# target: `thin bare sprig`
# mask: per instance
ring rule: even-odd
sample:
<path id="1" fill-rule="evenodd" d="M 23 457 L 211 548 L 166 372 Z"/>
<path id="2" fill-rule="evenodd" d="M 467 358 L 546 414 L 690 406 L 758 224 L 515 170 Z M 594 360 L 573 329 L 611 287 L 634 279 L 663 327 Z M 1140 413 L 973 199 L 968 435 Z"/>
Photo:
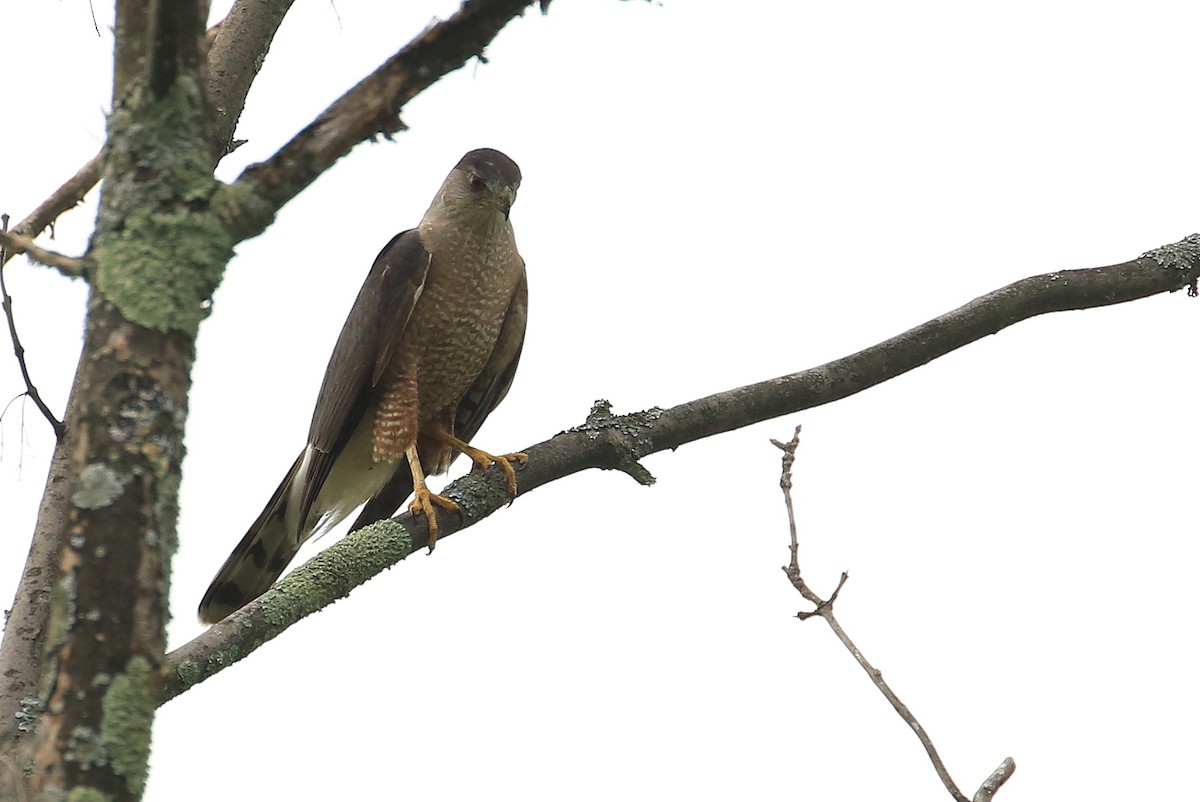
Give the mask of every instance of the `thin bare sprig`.
<path id="1" fill-rule="evenodd" d="M 851 654 L 904 721 L 915 733 L 928 755 L 939 778 L 956 802 L 990 802 L 996 792 L 1015 771 L 1015 763 L 1011 757 L 1005 759 L 970 800 L 960 791 L 947 770 L 926 730 L 883 679 L 881 672 L 870 663 L 846 633 L 834 615 L 833 605 L 848 579 L 848 573 L 843 572 L 835 589 L 826 601 L 808 587 L 801 575 L 798 559 L 798 540 L 792 496 L 793 483 L 792 474 L 801 427 L 797 425 L 791 440 L 785 443 L 771 438 L 770 442 L 783 452 L 780 485 L 785 498 L 790 534 L 791 564 L 782 568 L 793 586 L 806 600 L 815 605 L 815 610 L 797 613 L 798 619 L 805 620 L 815 617 L 823 618 L 840 641 Z"/>
<path id="2" fill-rule="evenodd" d="M 61 440 L 65 431 L 64 423 L 56 418 L 40 395 L 30 376 L 25 357 L 25 350 L 20 340 L 15 323 L 12 306 L 12 299 L 7 290 L 3 267 L 7 254 L 5 241 L 0 240 L 0 304 L 6 317 L 16 357 L 26 388 L 26 392 L 50 424 L 57 438 Z M 10 216 L 6 213 L 0 215 L 0 230 L 7 234 Z"/>

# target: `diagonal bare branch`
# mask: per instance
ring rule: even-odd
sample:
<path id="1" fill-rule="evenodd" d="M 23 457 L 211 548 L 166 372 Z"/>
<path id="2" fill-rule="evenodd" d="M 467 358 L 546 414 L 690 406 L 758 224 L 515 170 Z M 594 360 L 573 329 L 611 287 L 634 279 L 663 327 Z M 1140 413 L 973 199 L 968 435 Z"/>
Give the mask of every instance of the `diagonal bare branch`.
<path id="1" fill-rule="evenodd" d="M 585 424 L 523 451 L 530 457 L 518 477 L 518 495 L 523 495 L 545 484 L 589 468 L 623 470 L 644 483 L 649 477 L 637 461 L 644 456 L 756 423 L 836 401 L 893 378 L 1016 323 L 1046 313 L 1106 306 L 1191 287 L 1200 274 L 1200 234 L 1132 261 L 1107 267 L 1064 271 L 1027 278 L 976 299 L 963 306 L 862 351 L 807 370 L 705 397 L 675 407 L 614 416 L 605 402 L 597 402 Z M 313 558 L 259 599 L 168 655 L 163 701 L 169 700 L 252 652 L 302 618 L 330 604 L 424 545 L 428 535 L 424 520 L 407 513 L 389 521 L 363 528 Z M 504 508 L 509 500 L 501 471 L 484 474 L 475 472 L 453 483 L 446 492 L 464 507 L 462 519 L 447 514 L 438 518 L 439 538 L 446 538 Z"/>
<path id="2" fill-rule="evenodd" d="M 250 166 L 224 194 L 230 227 L 237 242 L 261 234 L 282 207 L 355 146 L 378 135 L 389 136 L 405 128 L 398 114 L 407 102 L 441 78 L 482 54 L 485 48 L 507 23 L 520 14 L 536 0 L 466 0 L 455 15 L 426 29 L 326 109 L 316 119 L 265 162 Z"/>
<path id="3" fill-rule="evenodd" d="M 212 42 L 208 55 L 209 102 L 214 112 L 214 134 L 225 152 L 232 139 L 250 88 L 264 62 L 277 30 L 294 0 L 238 0 L 225 18 L 210 30 Z"/>

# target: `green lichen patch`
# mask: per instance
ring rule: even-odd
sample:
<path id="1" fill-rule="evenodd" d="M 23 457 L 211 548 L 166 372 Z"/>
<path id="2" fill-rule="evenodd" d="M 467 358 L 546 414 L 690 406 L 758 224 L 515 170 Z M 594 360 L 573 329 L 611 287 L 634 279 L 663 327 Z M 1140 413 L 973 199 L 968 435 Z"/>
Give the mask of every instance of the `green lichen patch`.
<path id="1" fill-rule="evenodd" d="M 135 90 L 116 107 L 109 119 L 109 142 L 97 233 L 92 253 L 96 266 L 96 288 L 130 321 L 160 331 L 179 330 L 193 335 L 204 317 L 232 252 L 232 237 L 208 203 L 218 185 L 212 173 L 215 162 L 211 145 L 204 137 L 205 123 L 202 92 L 190 80 L 180 79 L 165 98 L 157 99 Z"/>
<path id="2" fill-rule="evenodd" d="M 101 731 L 113 772 L 124 778 L 129 789 L 136 795 L 140 796 L 146 779 L 150 745 L 151 726 L 155 709 L 155 699 L 150 687 L 153 672 L 148 661 L 142 657 L 134 657 L 127 666 L 125 673 L 115 676 L 102 702 L 103 720 Z"/>
<path id="3" fill-rule="evenodd" d="M 411 534 L 394 520 L 385 519 L 354 531 L 342 540 L 321 552 L 282 580 L 277 586 L 281 592 L 262 597 L 262 616 L 274 628 L 281 629 L 320 608 L 324 599 L 345 597 L 351 590 L 383 570 L 408 556 L 413 551 Z"/>
<path id="4" fill-rule="evenodd" d="M 160 331 L 178 330 L 194 335 L 200 323 L 209 314 L 209 303 L 232 253 L 232 239 L 213 214 L 182 208 L 165 210 L 133 209 L 121 231 L 98 240 L 94 253 L 98 266 L 96 277 L 99 291 L 118 308 L 125 318 L 145 327 Z"/>
<path id="5" fill-rule="evenodd" d="M 66 796 L 66 802 L 110 802 L 111 796 L 95 788 L 88 786 L 77 786 L 69 791 Z"/>

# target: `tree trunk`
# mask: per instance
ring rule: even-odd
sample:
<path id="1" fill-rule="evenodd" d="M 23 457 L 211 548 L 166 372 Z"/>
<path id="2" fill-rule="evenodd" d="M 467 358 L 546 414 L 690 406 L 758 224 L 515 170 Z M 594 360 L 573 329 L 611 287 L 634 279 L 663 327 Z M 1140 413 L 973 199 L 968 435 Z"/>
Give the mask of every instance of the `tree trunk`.
<path id="1" fill-rule="evenodd" d="M 36 588 L 23 589 L 13 614 L 36 621 L 47 604 L 49 625 L 32 635 L 41 704 L 10 737 L 17 741 L 35 793 L 53 795 L 94 791 L 115 800 L 139 799 L 144 784 L 153 716 L 161 691 L 170 560 L 175 548 L 177 499 L 195 334 L 232 251 L 231 239 L 207 204 L 217 185 L 211 174 L 215 161 L 200 70 L 205 3 L 148 4 L 130 0 L 118 3 L 115 79 L 97 227 L 87 259 L 92 290 L 83 347 L 66 422 L 35 538 L 35 558 L 52 567 L 53 577 L 38 576 Z"/>

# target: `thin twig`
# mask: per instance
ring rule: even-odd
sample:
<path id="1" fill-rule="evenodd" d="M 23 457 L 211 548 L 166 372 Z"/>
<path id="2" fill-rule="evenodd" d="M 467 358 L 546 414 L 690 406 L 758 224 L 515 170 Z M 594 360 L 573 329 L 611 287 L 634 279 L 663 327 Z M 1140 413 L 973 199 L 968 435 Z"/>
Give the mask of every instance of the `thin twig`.
<path id="1" fill-rule="evenodd" d="M 55 417 L 40 395 L 29 374 L 25 358 L 25 350 L 19 339 L 12 310 L 12 299 L 8 292 L 4 278 L 3 264 L 6 255 L 9 214 L 0 214 L 0 231 L 4 236 L 0 238 L 0 304 L 7 319 L 9 330 L 18 364 L 29 396 L 51 425 L 57 439 L 61 440 L 65 430 L 64 424 Z"/>
<path id="2" fill-rule="evenodd" d="M 786 444 L 771 437 L 770 442 L 784 452 L 782 459 L 783 466 L 780 484 L 784 496 L 789 524 L 791 561 L 788 568 L 799 575 L 798 548 L 798 540 L 791 491 L 793 486 L 792 479 L 792 469 L 795 458 L 795 451 L 798 445 L 802 426 L 798 424 L 795 428 L 792 439 Z"/>
<path id="3" fill-rule="evenodd" d="M 814 611 L 796 613 L 801 620 L 819 616 L 825 620 L 834 633 L 863 669 L 900 716 L 912 729 L 925 749 L 939 778 L 956 802 L 970 802 L 955 784 L 926 731 L 908 708 L 882 678 L 881 672 L 872 666 L 846 633 L 834 615 L 832 607 L 848 578 L 846 571 L 842 573 L 838 584 L 828 600 L 823 600 L 808 587 L 801 575 L 796 555 L 798 551 L 794 510 L 791 496 L 792 472 L 801 427 L 797 426 L 792 440 L 786 443 L 771 439 L 772 444 L 784 451 L 780 484 L 784 494 L 791 536 L 792 563 L 783 569 L 797 591 L 807 600 L 817 605 Z M 1011 758 L 1007 758 L 983 785 L 975 797 L 975 802 L 990 802 L 995 792 L 1015 770 L 1015 763 Z"/>
<path id="4" fill-rule="evenodd" d="M 19 436 L 17 454 L 16 475 L 20 477 L 23 470 L 23 458 L 28 442 L 25 436 L 26 431 L 25 424 L 25 405 L 18 407 L 20 418 L 18 425 Z M 0 423 L 4 420 L 13 404 L 27 397 L 27 391 L 23 391 L 8 401 L 0 413 Z M 0 462 L 4 459 L 5 450 L 4 430 L 0 426 Z"/>
<path id="5" fill-rule="evenodd" d="M 102 149 L 59 187 L 23 220 L 13 228 L 12 234 L 30 237 L 36 237 L 49 226 L 53 232 L 54 221 L 62 214 L 82 202 L 85 196 L 100 178 L 104 150 Z M 0 258 L 0 267 L 4 264 L 12 254 L 11 252 Z"/>

